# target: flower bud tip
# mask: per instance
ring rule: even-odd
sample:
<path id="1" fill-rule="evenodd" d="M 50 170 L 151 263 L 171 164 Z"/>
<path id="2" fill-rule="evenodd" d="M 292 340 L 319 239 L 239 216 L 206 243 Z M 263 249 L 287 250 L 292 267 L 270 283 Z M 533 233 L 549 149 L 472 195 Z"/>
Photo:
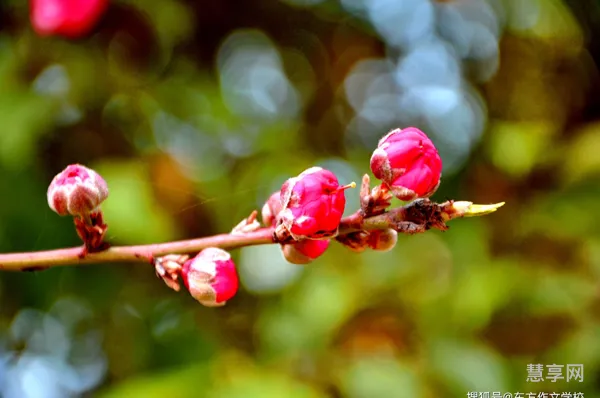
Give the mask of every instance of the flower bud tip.
<path id="1" fill-rule="evenodd" d="M 472 202 L 464 201 L 458 201 L 453 203 L 452 208 L 453 206 L 454 211 L 464 217 L 470 217 L 481 216 L 493 213 L 494 212 L 505 204 L 505 202 L 502 202 L 494 204 L 484 205 L 473 204 Z"/>
<path id="2" fill-rule="evenodd" d="M 487 205 L 478 205 L 474 204 L 470 206 L 470 207 L 466 213 L 467 216 L 480 216 L 489 214 L 494 212 L 505 204 L 505 202 L 501 202 L 499 203 Z"/>

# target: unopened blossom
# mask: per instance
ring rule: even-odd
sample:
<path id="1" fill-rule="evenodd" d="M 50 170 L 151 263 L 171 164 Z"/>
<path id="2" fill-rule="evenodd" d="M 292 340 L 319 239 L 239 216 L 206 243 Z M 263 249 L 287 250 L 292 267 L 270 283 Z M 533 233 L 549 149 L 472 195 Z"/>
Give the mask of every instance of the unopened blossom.
<path id="1" fill-rule="evenodd" d="M 373 230 L 369 231 L 369 235 L 368 244 L 369 248 L 378 251 L 388 251 L 394 248 L 397 242 L 398 237 L 398 233 L 393 229 L 387 229 L 377 230 Z"/>
<path id="2" fill-rule="evenodd" d="M 207 248 L 202 251 L 192 259 L 186 261 L 183 266 L 181 272 L 182 280 L 192 297 L 202 304 L 209 307 L 215 307 L 222 306 L 236 294 L 238 289 L 239 283 L 237 271 L 235 265 L 228 252 L 219 248 Z"/>
<path id="3" fill-rule="evenodd" d="M 85 35 L 91 31 L 96 25 L 108 7 L 109 0 L 30 0 L 30 18 L 33 28 L 37 34 L 44 36 L 57 35 L 69 38 L 77 38 Z"/>
<path id="4" fill-rule="evenodd" d="M 330 244 L 330 240 L 321 240 L 303 239 L 305 240 L 282 245 L 282 252 L 285 259 L 292 264 L 307 264 L 319 257 L 326 251 Z"/>
<path id="5" fill-rule="evenodd" d="M 340 186 L 337 178 L 331 171 L 318 167 L 313 167 L 306 170 L 296 177 L 288 179 L 281 188 L 280 197 L 282 209 L 278 217 L 278 226 L 284 228 L 295 240 L 328 238 L 336 235 L 344 210 L 346 201 L 344 193 L 345 188 L 354 187 L 354 183 L 344 186 Z"/>
<path id="6" fill-rule="evenodd" d="M 442 161 L 437 150 L 431 140 L 420 130 L 414 127 L 410 127 L 403 129 L 394 129 L 380 140 L 377 149 L 373 152 L 370 163 L 371 169 L 376 178 L 380 179 L 389 190 L 398 198 L 405 201 L 409 201 L 422 197 L 427 197 L 433 194 L 439 185 L 442 168 Z"/>
<path id="7" fill-rule="evenodd" d="M 383 229 L 379 230 L 362 230 L 339 236 L 335 239 L 340 243 L 349 249 L 355 252 L 362 252 L 368 249 L 371 249 L 377 251 L 388 251 L 392 249 L 397 242 L 397 232 L 392 229 Z"/>
<path id="8" fill-rule="evenodd" d="M 79 164 L 73 164 L 68 166 L 62 171 L 54 177 L 47 191 L 47 200 L 50 208 L 61 216 L 70 215 L 85 218 L 91 213 L 97 210 L 100 205 L 108 196 L 109 191 L 106 182 L 96 171 Z"/>
<path id="9" fill-rule="evenodd" d="M 280 198 L 280 190 L 272 194 L 264 205 L 261 212 L 263 224 L 267 226 L 275 226 L 277 222 L 277 218 L 282 209 L 282 206 Z"/>

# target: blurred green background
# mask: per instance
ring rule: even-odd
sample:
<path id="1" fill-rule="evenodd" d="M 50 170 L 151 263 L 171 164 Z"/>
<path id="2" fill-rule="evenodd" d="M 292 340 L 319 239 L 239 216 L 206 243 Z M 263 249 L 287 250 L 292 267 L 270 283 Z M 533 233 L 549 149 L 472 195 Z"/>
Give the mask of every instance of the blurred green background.
<path id="1" fill-rule="evenodd" d="M 103 207 L 112 244 L 161 242 L 225 232 L 265 201 L 286 179 L 315 164 L 334 170 L 341 182 L 360 181 L 379 138 L 392 128 L 415 125 L 430 134 L 444 160 L 443 180 L 434 200 L 459 199 L 481 203 L 508 202 L 500 211 L 487 217 L 452 221 L 448 231 L 401 237 L 393 252 L 354 254 L 336 244 L 306 268 L 285 263 L 276 245 L 244 248 L 233 252 L 243 282 L 239 294 L 222 309 L 205 309 L 185 293 L 168 290 L 148 265 L 109 264 L 0 275 L 0 394 L 3 398 L 114 397 L 292 397 L 296 398 L 465 397 L 468 392 L 584 392 L 586 397 L 600 397 L 600 199 L 600 81 L 596 65 L 600 56 L 600 2 L 593 0 L 309 0 L 186 1 L 180 0 L 114 1 L 92 34 L 76 41 L 37 37 L 31 29 L 26 1 L 0 2 L 0 252 L 43 250 L 79 244 L 70 219 L 57 217 L 46 205 L 46 188 L 52 177 L 70 163 L 80 162 L 101 172 L 112 190 Z M 584 364 L 584 381 L 527 383 L 527 364 Z M 348 212 L 358 208 L 357 192 L 348 190 Z"/>

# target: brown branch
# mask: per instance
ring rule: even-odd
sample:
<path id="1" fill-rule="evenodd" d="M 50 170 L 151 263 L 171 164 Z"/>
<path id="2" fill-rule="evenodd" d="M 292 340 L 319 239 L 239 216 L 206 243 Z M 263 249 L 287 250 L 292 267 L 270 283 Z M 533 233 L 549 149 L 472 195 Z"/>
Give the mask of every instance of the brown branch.
<path id="1" fill-rule="evenodd" d="M 100 252 L 88 253 L 82 257 L 82 247 L 77 247 L 45 251 L 17 253 L 0 254 L 0 270 L 9 271 L 30 271 L 62 266 L 114 262 L 144 262 L 151 263 L 155 257 L 176 253 L 187 253 L 198 252 L 208 247 L 219 247 L 225 249 L 232 249 L 247 246 L 273 243 L 273 228 L 265 228 L 241 235 L 229 234 L 223 234 L 194 239 L 155 244 L 131 246 L 116 246 Z"/>
<path id="2" fill-rule="evenodd" d="M 9 271 L 32 271 L 61 266 L 119 262 L 145 262 L 151 264 L 156 257 L 172 254 L 193 253 L 198 252 L 208 247 L 218 247 L 224 249 L 232 249 L 255 245 L 279 243 L 274 236 L 274 228 L 268 227 L 249 232 L 216 235 L 202 238 L 156 244 L 112 247 L 103 251 L 87 253 L 83 247 L 77 247 L 45 251 L 0 254 L 0 270 Z M 458 217 L 483 215 L 491 213 L 504 204 L 490 205 L 474 205 L 470 202 L 460 202 L 450 201 L 439 204 L 432 202 L 428 199 L 420 199 L 402 207 L 396 208 L 382 214 L 365 218 L 360 210 L 342 220 L 339 230 L 340 235 L 361 230 L 368 230 L 392 228 L 402 233 L 411 234 L 424 232 L 429 229 L 447 230 L 445 222 Z"/>

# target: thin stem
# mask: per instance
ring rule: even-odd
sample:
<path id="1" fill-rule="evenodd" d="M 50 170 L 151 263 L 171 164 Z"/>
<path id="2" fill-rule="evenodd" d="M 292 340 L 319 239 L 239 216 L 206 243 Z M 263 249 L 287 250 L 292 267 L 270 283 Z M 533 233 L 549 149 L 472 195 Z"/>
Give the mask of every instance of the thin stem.
<path id="1" fill-rule="evenodd" d="M 0 270 L 7 271 L 23 271 L 44 269 L 52 267 L 98 263 L 119 262 L 144 262 L 151 263 L 155 257 L 176 253 L 189 253 L 198 252 L 208 247 L 219 247 L 225 249 L 232 249 L 247 246 L 273 243 L 273 228 L 263 228 L 256 231 L 241 235 L 223 234 L 200 238 L 156 244 L 129 246 L 116 246 L 100 252 L 89 253 L 82 255 L 82 247 L 76 247 L 45 251 L 17 253 L 0 254 Z"/>
<path id="2" fill-rule="evenodd" d="M 200 238 L 156 244 L 112 247 L 98 252 L 86 252 L 83 246 L 46 251 L 0 254 L 0 271 L 31 271 L 61 266 L 117 262 L 141 262 L 152 263 L 156 257 L 172 254 L 195 253 L 209 247 L 218 247 L 224 249 L 232 249 L 255 245 L 279 243 L 274 236 L 275 227 L 266 227 L 251 232 L 223 234 Z M 458 202 L 450 201 L 439 204 L 426 199 L 419 199 L 405 206 L 393 209 L 381 214 L 365 218 L 360 210 L 348 217 L 342 219 L 338 233 L 342 235 L 361 230 L 371 230 L 392 228 L 399 232 L 409 234 L 420 233 L 432 228 L 442 230 L 448 229 L 444 222 L 458 217 L 486 215 L 492 212 L 504 204 L 488 205 L 474 205 L 470 202 Z"/>

